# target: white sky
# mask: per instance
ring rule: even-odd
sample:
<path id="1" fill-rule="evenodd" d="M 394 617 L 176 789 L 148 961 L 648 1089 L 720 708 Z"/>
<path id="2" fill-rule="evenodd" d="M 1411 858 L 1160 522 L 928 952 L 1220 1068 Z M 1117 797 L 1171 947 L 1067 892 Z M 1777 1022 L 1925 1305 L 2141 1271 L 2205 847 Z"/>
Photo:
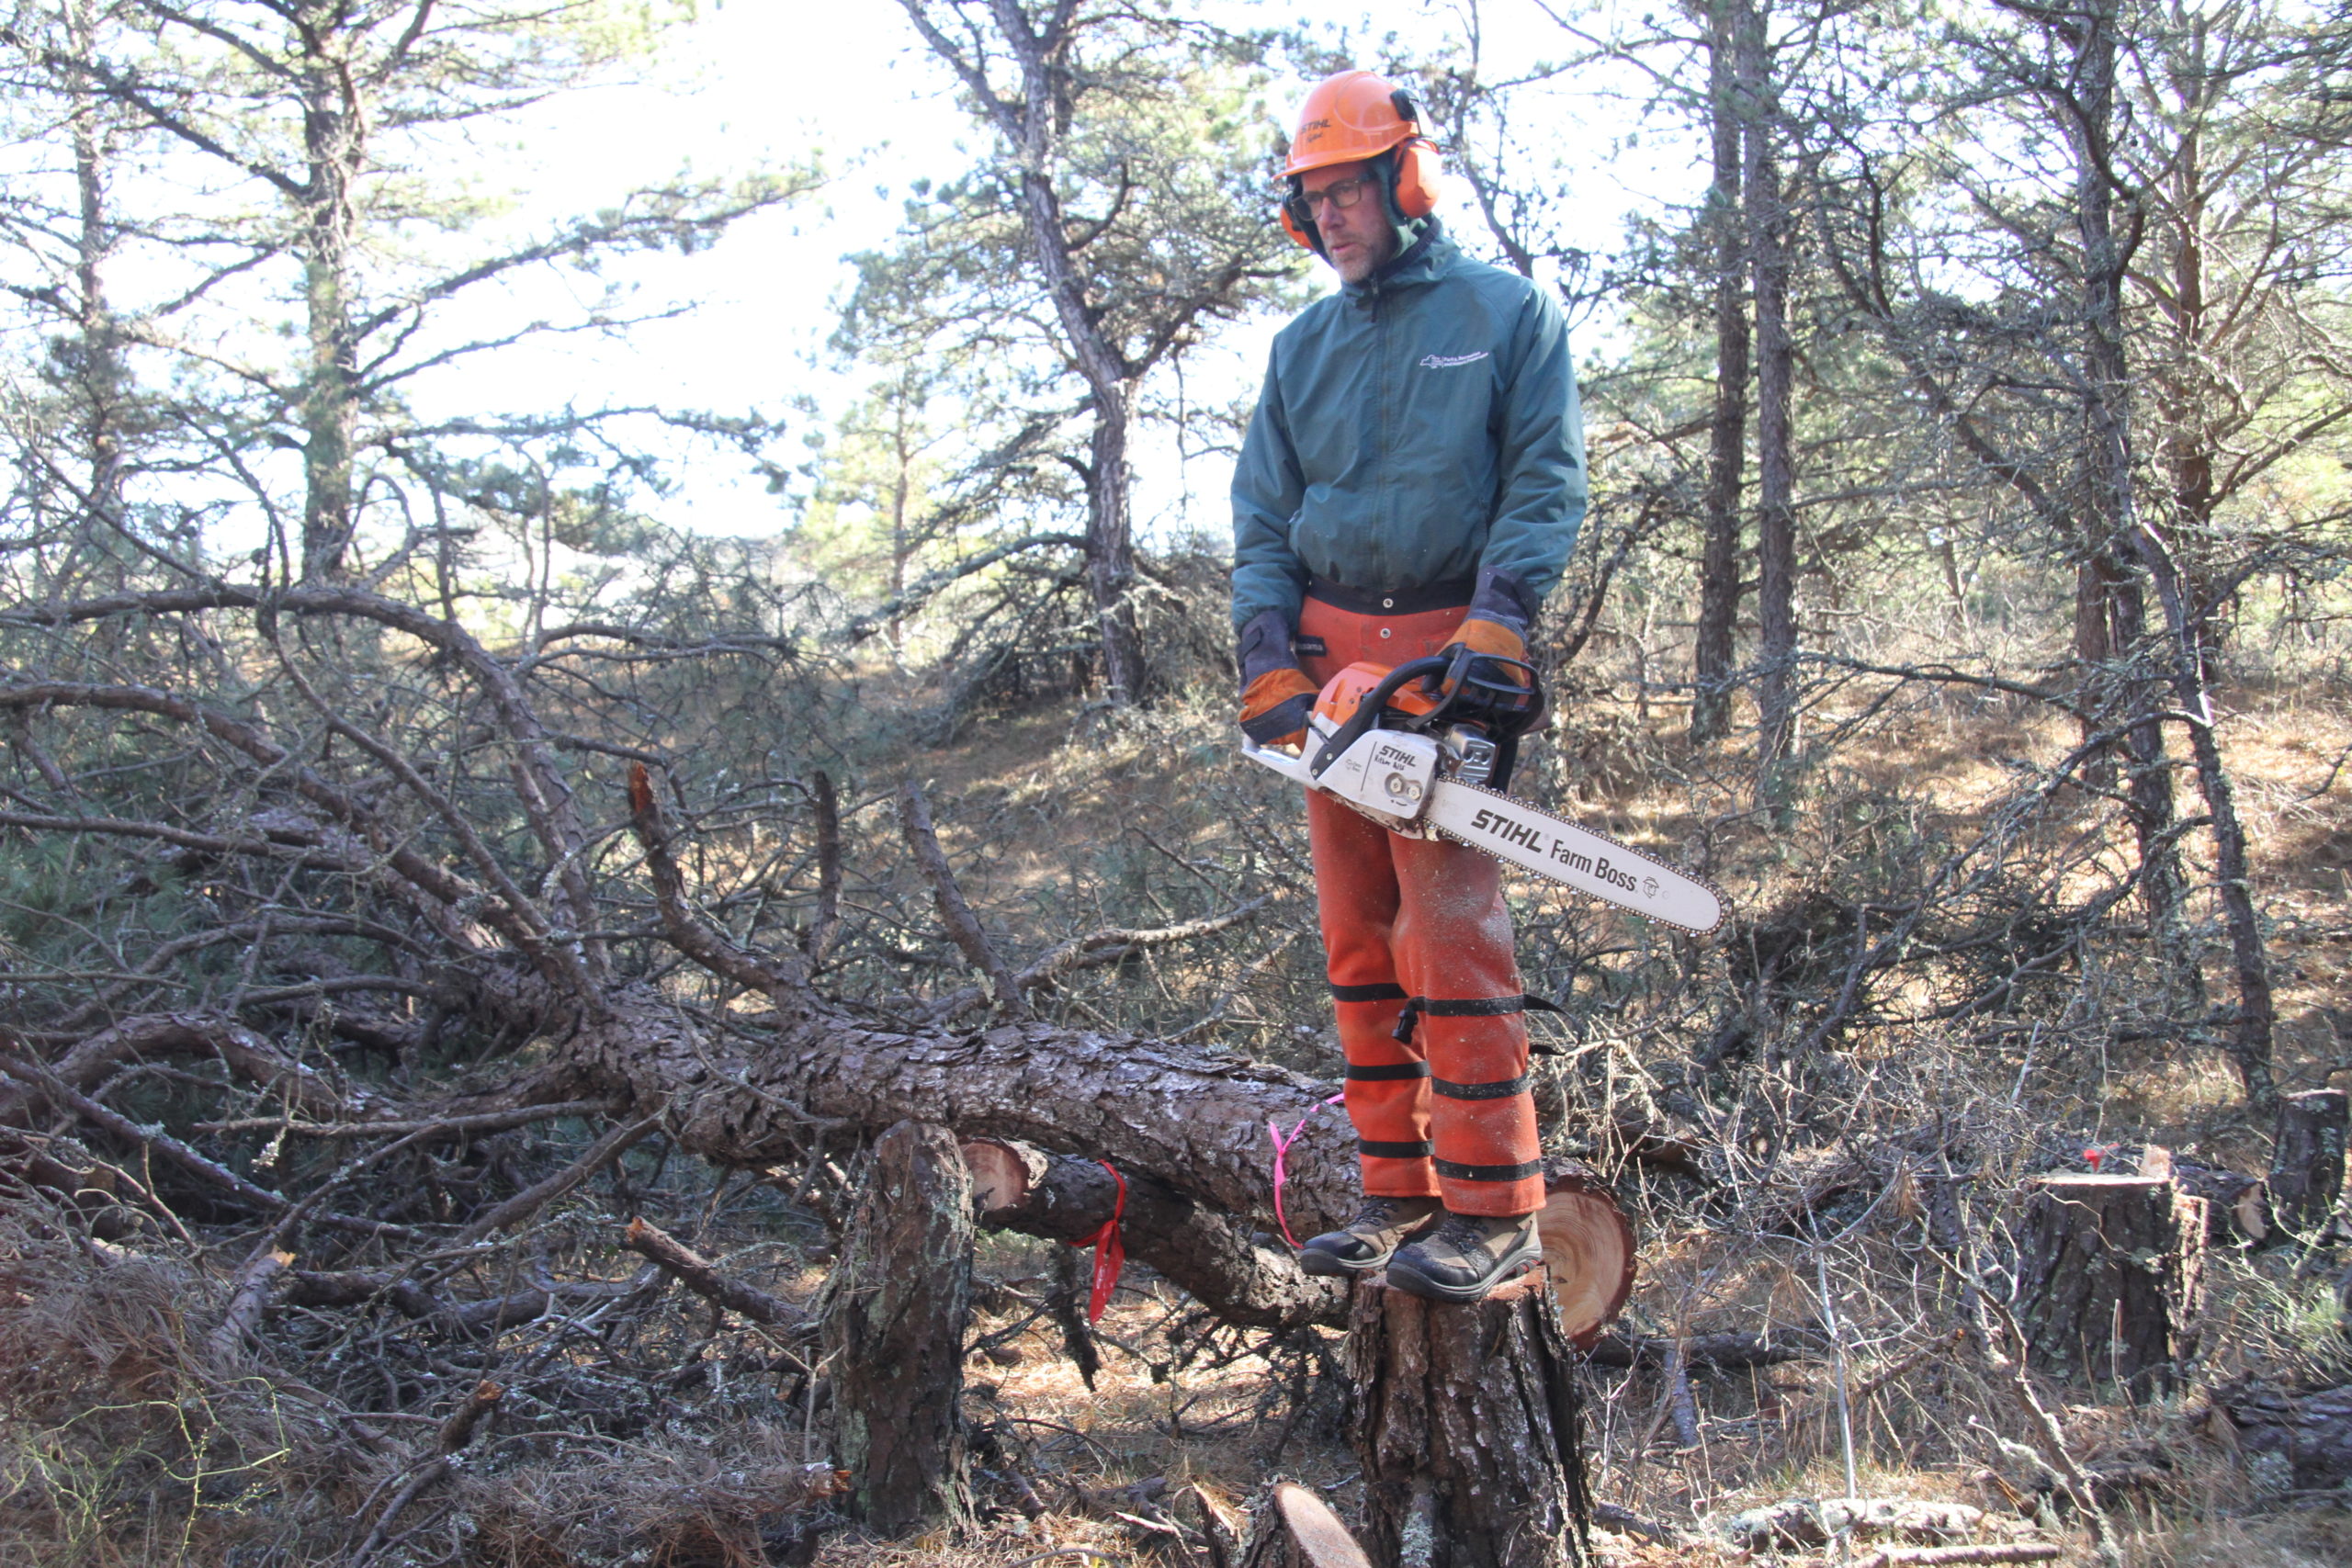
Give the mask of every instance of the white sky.
<path id="1" fill-rule="evenodd" d="M 594 209 L 619 191 L 691 169 L 715 175 L 818 154 L 831 179 L 818 197 L 745 221 L 713 249 L 691 257 L 639 257 L 615 272 L 637 279 L 645 300 L 693 299 L 693 315 L 640 328 L 627 344 L 569 339 L 503 352 L 413 389 L 422 411 L 538 408 L 575 396 L 580 403 L 656 401 L 718 412 L 777 411 L 796 395 L 816 395 L 827 423 L 864 380 L 825 349 L 836 302 L 851 280 L 844 255 L 888 243 L 910 180 L 953 175 L 982 141 L 898 7 L 885 0 L 730 0 L 675 31 L 639 83 L 562 95 L 510 140 L 526 225 Z M 1615 247 L 1626 210 L 1644 201 L 1683 198 L 1697 184 L 1696 145 L 1674 136 L 1633 150 L 1618 144 L 1636 128 L 1623 106 L 1582 90 L 1557 97 L 1554 118 L 1529 118 L 1527 134 L 1593 150 L 1575 199 L 1594 252 Z M 723 454 L 705 453 L 662 513 L 703 532 L 757 535 L 789 522 L 777 502 Z M 1142 525 L 1184 523 L 1221 531 L 1225 471 L 1213 462 L 1182 471 L 1166 445 L 1136 452 Z M 1232 327 L 1186 370 L 1195 400 L 1233 396 L 1253 384 L 1277 320 Z M 1484 6 L 1488 66 L 1567 53 L 1574 47 L 1530 0 L 1491 0 Z M 1351 33 L 1358 39 L 1395 35 L 1405 54 L 1428 55 L 1458 35 L 1467 5 L 1383 0 Z M 468 304 L 484 329 L 518 310 L 545 310 L 547 298 L 520 293 Z M 1247 25 L 1290 25 L 1297 17 L 1269 6 L 1207 0 L 1200 6 Z M 493 165 L 478 177 L 493 188 L 508 173 Z M 542 275 L 526 290 L 574 287 Z M 1476 226 L 1456 197 L 1453 226 Z"/>

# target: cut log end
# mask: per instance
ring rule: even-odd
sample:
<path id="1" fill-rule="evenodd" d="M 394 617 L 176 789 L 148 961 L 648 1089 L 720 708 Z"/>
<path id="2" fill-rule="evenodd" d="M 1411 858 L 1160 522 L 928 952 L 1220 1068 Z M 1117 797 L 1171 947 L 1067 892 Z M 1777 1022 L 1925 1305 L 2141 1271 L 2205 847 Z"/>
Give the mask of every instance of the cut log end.
<path id="1" fill-rule="evenodd" d="M 1366 1553 L 1334 1513 L 1313 1491 L 1293 1483 L 1280 1483 L 1274 1487 L 1274 1506 L 1301 1558 L 1314 1568 L 1371 1568 Z"/>
<path id="2" fill-rule="evenodd" d="M 1630 1222 L 1611 1193 L 1589 1168 L 1575 1161 L 1552 1161 L 1545 1176 L 1547 1201 L 1538 1221 L 1539 1235 L 1565 1337 L 1579 1350 L 1589 1350 L 1628 1301 L 1636 1277 L 1636 1249 Z"/>
<path id="3" fill-rule="evenodd" d="M 1291 1481 L 1275 1482 L 1255 1509 L 1250 1539 L 1244 1553 L 1244 1568 L 1372 1568 L 1367 1553 L 1329 1506 L 1313 1490 Z"/>
<path id="4" fill-rule="evenodd" d="M 1040 1172 L 1032 1168 L 1035 1157 L 1029 1151 L 1000 1139 L 980 1139 L 963 1142 L 960 1149 L 972 1178 L 976 1208 L 983 1220 L 1016 1210 L 1028 1199 Z"/>

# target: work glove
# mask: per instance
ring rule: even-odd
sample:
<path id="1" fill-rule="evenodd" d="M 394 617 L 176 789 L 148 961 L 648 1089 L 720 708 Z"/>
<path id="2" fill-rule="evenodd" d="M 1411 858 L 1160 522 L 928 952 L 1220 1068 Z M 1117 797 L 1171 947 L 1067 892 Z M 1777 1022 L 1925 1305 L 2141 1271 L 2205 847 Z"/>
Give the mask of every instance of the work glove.
<path id="1" fill-rule="evenodd" d="M 1259 746 L 1304 746 L 1307 722 L 1319 689 L 1298 666 L 1290 648 L 1291 628 L 1279 611 L 1268 610 L 1252 618 L 1240 631 L 1238 651 L 1243 686 L 1238 721 L 1246 736 Z"/>
<path id="2" fill-rule="evenodd" d="M 1464 649 L 1476 656 L 1468 669 L 1472 691 L 1460 700 L 1459 710 L 1464 718 L 1477 719 L 1498 715 L 1505 704 L 1477 695 L 1476 688 L 1517 687 L 1524 691 L 1531 684 L 1525 633 L 1533 611 L 1532 598 L 1511 575 L 1493 569 L 1483 570 L 1469 613 L 1440 656 L 1451 660 Z"/>

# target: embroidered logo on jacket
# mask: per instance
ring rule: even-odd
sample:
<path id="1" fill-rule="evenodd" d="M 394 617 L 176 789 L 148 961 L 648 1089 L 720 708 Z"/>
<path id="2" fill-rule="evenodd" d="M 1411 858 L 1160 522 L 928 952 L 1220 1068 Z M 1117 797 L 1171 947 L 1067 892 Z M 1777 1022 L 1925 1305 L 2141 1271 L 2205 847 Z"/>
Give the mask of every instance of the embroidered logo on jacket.
<path id="1" fill-rule="evenodd" d="M 1426 355 L 1418 362 L 1422 368 L 1436 369 L 1453 367 L 1473 363 L 1488 358 L 1490 351 L 1479 351 L 1476 353 L 1455 355 L 1442 355 L 1434 354 Z"/>

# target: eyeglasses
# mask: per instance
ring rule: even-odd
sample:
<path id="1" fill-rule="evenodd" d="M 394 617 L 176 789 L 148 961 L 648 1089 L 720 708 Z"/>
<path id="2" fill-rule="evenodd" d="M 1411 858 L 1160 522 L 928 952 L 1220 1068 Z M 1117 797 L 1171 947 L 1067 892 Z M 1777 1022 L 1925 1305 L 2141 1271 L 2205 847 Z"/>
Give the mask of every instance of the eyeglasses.
<path id="1" fill-rule="evenodd" d="M 1359 175 L 1331 183 L 1318 190 L 1303 190 L 1285 198 L 1283 205 L 1295 222 L 1305 224 L 1314 223 L 1322 206 L 1327 204 L 1334 210 L 1344 211 L 1353 209 L 1375 182 L 1366 176 Z"/>

